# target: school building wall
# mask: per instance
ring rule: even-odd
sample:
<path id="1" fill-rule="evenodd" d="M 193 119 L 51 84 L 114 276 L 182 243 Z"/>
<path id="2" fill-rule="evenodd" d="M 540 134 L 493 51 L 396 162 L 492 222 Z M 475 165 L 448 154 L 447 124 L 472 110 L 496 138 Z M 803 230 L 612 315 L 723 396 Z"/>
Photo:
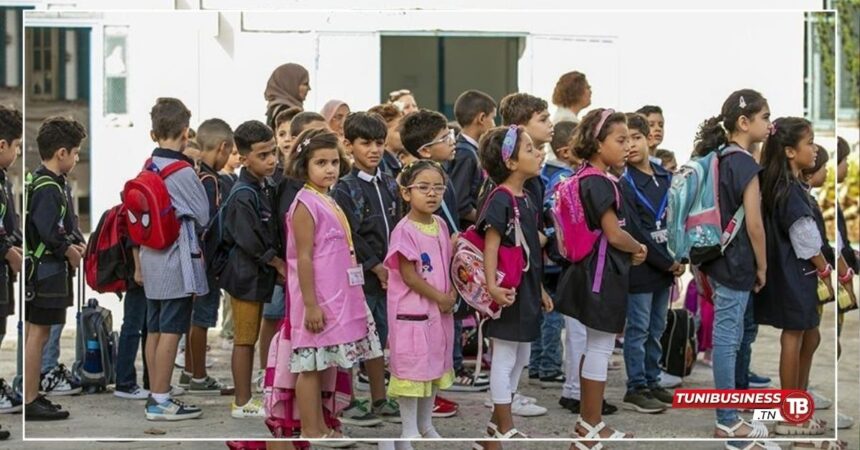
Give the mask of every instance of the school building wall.
<path id="1" fill-rule="evenodd" d="M 207 11 L 74 14 L 41 11 L 25 15 L 27 26 L 87 26 L 92 28 L 91 146 L 92 206 L 94 217 L 118 201 L 123 182 L 134 175 L 154 144 L 149 139 L 149 110 L 158 96 L 176 96 L 192 109 L 192 126 L 217 115 L 235 127 L 246 119 L 264 119 L 263 89 L 273 68 L 285 62 L 299 62 L 309 70 L 312 89 L 304 105 L 307 110 L 317 110 L 331 97 L 347 101 L 354 110 L 364 110 L 380 102 L 380 35 L 434 34 L 522 36 L 525 43 L 518 60 L 519 89 L 549 100 L 556 81 L 562 73 L 576 69 L 586 73 L 594 90 L 592 107 L 607 106 L 628 112 L 648 103 L 663 106 L 667 122 L 665 147 L 676 151 L 681 162 L 687 160 L 698 123 L 717 113 L 725 97 L 733 90 L 748 87 L 763 91 L 775 116 L 803 114 L 803 12 L 584 12 L 560 13 L 551 11 L 494 13 L 433 11 L 347 12 L 221 12 Z M 128 113 L 125 117 L 103 117 L 104 88 L 102 78 L 104 27 L 127 27 Z M 482 70 L 473 66 L 462 70 Z"/>

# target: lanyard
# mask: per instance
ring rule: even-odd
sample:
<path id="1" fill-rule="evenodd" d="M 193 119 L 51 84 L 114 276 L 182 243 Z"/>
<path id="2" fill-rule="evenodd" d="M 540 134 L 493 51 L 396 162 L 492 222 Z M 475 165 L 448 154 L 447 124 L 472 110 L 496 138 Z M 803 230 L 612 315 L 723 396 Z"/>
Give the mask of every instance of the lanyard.
<path id="1" fill-rule="evenodd" d="M 305 188 L 325 201 L 337 218 L 345 232 L 351 258 L 353 265 L 357 265 L 355 250 L 350 226 L 348 220 L 340 206 L 330 197 L 320 192 L 315 188 L 309 184 L 305 184 Z"/>
<path id="2" fill-rule="evenodd" d="M 624 175 L 624 177 L 627 181 L 640 201 L 645 207 L 651 211 L 654 216 L 657 228 L 660 229 L 663 215 L 664 215 L 668 201 L 669 193 L 668 188 L 665 193 L 658 208 L 655 209 L 653 205 L 650 201 L 637 187 L 628 170 Z M 654 177 L 656 177 L 655 173 Z"/>

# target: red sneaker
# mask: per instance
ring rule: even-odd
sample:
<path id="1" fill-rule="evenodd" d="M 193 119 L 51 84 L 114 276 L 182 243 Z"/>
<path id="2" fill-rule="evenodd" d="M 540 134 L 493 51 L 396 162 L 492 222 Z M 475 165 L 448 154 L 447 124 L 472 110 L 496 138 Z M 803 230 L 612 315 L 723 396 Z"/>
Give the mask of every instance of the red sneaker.
<path id="1" fill-rule="evenodd" d="M 441 418 L 446 418 L 451 417 L 457 414 L 458 409 L 458 405 L 454 402 L 445 399 L 441 397 L 437 396 L 435 400 L 434 407 L 432 413 L 432 417 Z"/>

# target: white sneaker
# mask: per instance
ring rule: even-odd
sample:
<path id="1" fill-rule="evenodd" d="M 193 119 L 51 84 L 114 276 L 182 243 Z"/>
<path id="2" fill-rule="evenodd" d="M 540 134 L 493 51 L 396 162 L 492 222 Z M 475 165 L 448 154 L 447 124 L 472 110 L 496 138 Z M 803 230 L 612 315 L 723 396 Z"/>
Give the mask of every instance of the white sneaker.
<path id="1" fill-rule="evenodd" d="M 234 401 L 231 406 L 231 416 L 238 419 L 247 418 L 265 418 L 266 416 L 265 410 L 260 400 L 252 398 L 243 406 L 237 406 Z"/>
<path id="2" fill-rule="evenodd" d="M 224 350 L 232 350 L 234 345 L 233 343 L 233 339 L 230 339 L 222 338 L 220 345 L 221 349 Z"/>
<path id="3" fill-rule="evenodd" d="M 522 395 L 518 393 L 515 393 L 512 403 L 523 402 L 530 404 L 536 404 L 537 399 L 533 397 Z M 484 406 L 488 408 L 492 408 L 494 404 L 491 397 L 489 397 L 484 401 Z"/>
<path id="4" fill-rule="evenodd" d="M 150 394 L 150 391 L 142 388 L 139 386 L 134 386 L 128 390 L 114 389 L 114 395 L 119 398 L 137 400 L 146 400 Z"/>
<path id="5" fill-rule="evenodd" d="M 185 366 L 185 350 L 183 349 L 178 349 L 177 352 L 175 359 L 175 367 L 180 368 L 184 368 Z"/>
<path id="6" fill-rule="evenodd" d="M 185 389 L 179 386 L 177 386 L 171 385 L 171 389 L 170 393 L 171 397 L 176 397 L 184 395 L 187 391 Z"/>
<path id="7" fill-rule="evenodd" d="M 832 407 L 832 400 L 822 395 L 815 390 L 811 389 L 807 389 L 808 394 L 812 397 L 814 404 L 815 410 L 824 410 L 828 409 Z"/>
<path id="8" fill-rule="evenodd" d="M 547 413 L 547 409 L 534 403 L 529 403 L 520 397 L 519 401 L 514 400 L 511 405 L 511 410 L 512 414 L 524 417 L 534 417 L 543 415 Z"/>
<path id="9" fill-rule="evenodd" d="M 842 413 L 838 413 L 837 418 L 837 429 L 848 429 L 854 426 L 854 418 Z"/>
<path id="10" fill-rule="evenodd" d="M 659 385 L 664 388 L 669 389 L 680 387 L 682 383 L 682 378 L 669 374 L 665 372 L 661 372 Z"/>

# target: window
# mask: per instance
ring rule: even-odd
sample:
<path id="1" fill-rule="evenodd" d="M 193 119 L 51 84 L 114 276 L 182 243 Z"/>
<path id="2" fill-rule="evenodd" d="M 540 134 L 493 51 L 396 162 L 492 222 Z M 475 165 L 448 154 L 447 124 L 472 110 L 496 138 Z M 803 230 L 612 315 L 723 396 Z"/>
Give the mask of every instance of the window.
<path id="1" fill-rule="evenodd" d="M 58 98 L 59 94 L 58 84 L 59 72 L 59 64 L 58 57 L 59 51 L 58 32 L 56 28 L 40 28 L 27 28 L 26 37 L 26 42 L 28 49 L 28 91 L 32 98 L 38 100 L 53 100 Z"/>
<path id="2" fill-rule="evenodd" d="M 127 45 L 128 27 L 105 27 L 104 36 L 104 115 L 123 115 L 128 113 L 128 84 Z"/>

